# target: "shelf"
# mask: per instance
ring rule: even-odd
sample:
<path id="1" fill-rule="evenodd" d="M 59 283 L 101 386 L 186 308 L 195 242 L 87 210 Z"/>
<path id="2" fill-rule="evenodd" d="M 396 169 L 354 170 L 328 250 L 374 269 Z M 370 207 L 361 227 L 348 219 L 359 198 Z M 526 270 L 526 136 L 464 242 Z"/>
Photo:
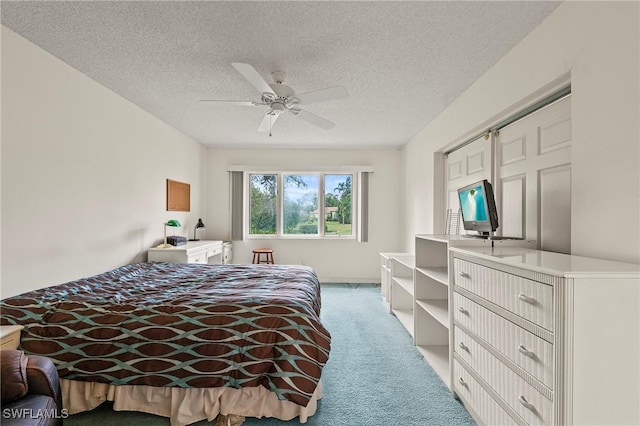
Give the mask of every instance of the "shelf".
<path id="1" fill-rule="evenodd" d="M 412 270 L 415 266 L 415 256 L 413 255 L 400 255 L 398 256 L 394 256 L 393 259 L 399 263 L 407 268 Z"/>
<path id="2" fill-rule="evenodd" d="M 417 348 L 434 370 L 448 387 L 450 387 L 449 364 L 449 345 L 419 345 Z"/>
<path id="3" fill-rule="evenodd" d="M 444 266 L 442 267 L 424 267 L 416 268 L 416 271 L 444 285 L 448 286 L 448 267 Z"/>
<path id="4" fill-rule="evenodd" d="M 446 328 L 449 329 L 448 300 L 444 299 L 423 299 L 421 300 L 416 300 L 416 304 L 429 314 L 441 324 Z"/>
<path id="5" fill-rule="evenodd" d="M 413 311 L 406 309 L 394 309 L 393 312 L 403 326 L 409 333 L 413 338 L 414 332 L 413 315 Z"/>
<path id="6" fill-rule="evenodd" d="M 395 277 L 393 277 L 393 281 L 396 283 L 408 293 L 412 296 L 413 296 L 414 292 L 414 288 L 413 279 L 409 278 Z"/>

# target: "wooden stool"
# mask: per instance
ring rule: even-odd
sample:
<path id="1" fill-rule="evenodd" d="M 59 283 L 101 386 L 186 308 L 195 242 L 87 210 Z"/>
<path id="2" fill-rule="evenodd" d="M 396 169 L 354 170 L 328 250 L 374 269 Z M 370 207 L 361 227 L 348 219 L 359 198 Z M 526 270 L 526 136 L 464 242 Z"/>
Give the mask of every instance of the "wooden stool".
<path id="1" fill-rule="evenodd" d="M 252 264 L 259 264 L 263 263 L 270 264 L 274 264 L 273 255 L 273 250 L 268 248 L 259 248 L 253 250 L 253 257 Z M 264 254 L 264 259 L 262 258 Z"/>

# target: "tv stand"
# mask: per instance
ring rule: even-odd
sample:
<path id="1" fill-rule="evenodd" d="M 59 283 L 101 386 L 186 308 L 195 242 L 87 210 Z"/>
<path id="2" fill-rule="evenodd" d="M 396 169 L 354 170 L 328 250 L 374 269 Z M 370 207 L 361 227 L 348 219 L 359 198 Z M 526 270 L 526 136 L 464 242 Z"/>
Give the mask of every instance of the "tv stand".
<path id="1" fill-rule="evenodd" d="M 507 240 L 524 240 L 524 238 L 519 237 L 497 236 L 493 236 L 486 234 L 463 234 L 462 236 L 466 238 L 474 238 L 494 241 Z"/>
<path id="2" fill-rule="evenodd" d="M 463 234 L 461 235 L 465 238 L 484 239 L 491 239 L 490 235 L 486 234 Z"/>
<path id="3" fill-rule="evenodd" d="M 524 238 L 516 237 L 498 236 L 492 236 L 488 238 L 490 239 L 489 240 L 495 241 L 498 240 L 524 240 Z"/>

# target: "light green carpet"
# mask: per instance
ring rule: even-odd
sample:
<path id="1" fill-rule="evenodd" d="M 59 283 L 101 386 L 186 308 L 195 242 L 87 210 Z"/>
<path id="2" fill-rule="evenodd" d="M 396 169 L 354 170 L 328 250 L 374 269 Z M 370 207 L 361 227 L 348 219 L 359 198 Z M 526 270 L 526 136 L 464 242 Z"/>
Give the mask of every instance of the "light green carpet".
<path id="1" fill-rule="evenodd" d="M 324 395 L 315 414 L 306 424 L 310 426 L 409 426 L 474 425 L 473 421 L 462 405 L 453 396 L 412 344 L 410 337 L 394 316 L 387 313 L 381 300 L 379 286 L 368 285 L 324 284 L 322 288 L 322 321 L 332 335 L 332 348 L 329 361 L 323 372 Z M 104 404 L 91 412 L 77 414 L 65 420 L 65 426 L 89 425 L 94 426 L 157 426 L 170 424 L 168 419 L 151 415 L 131 412 L 113 412 L 109 404 Z M 298 419 L 287 422 L 268 418 L 258 419 L 246 419 L 245 426 L 270 426 L 299 424 Z M 203 421 L 195 424 L 201 426 L 211 424 Z"/>

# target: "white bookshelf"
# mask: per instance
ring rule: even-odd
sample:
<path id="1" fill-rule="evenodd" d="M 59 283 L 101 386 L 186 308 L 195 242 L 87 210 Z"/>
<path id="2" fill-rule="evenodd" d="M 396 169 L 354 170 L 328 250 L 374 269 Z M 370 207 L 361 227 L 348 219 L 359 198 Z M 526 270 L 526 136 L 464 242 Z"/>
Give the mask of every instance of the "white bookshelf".
<path id="1" fill-rule="evenodd" d="M 411 256 L 411 253 L 398 253 L 384 252 L 380 253 L 381 267 L 381 296 L 384 303 L 389 313 L 392 313 L 391 308 L 391 293 L 392 271 L 392 266 L 393 258 L 397 256 Z"/>
<path id="2" fill-rule="evenodd" d="M 408 254 L 402 254 L 391 257 L 391 264 L 390 301 L 391 311 L 398 319 L 413 338 L 414 335 L 414 320 L 413 316 L 414 310 L 414 280 L 415 256 Z"/>

